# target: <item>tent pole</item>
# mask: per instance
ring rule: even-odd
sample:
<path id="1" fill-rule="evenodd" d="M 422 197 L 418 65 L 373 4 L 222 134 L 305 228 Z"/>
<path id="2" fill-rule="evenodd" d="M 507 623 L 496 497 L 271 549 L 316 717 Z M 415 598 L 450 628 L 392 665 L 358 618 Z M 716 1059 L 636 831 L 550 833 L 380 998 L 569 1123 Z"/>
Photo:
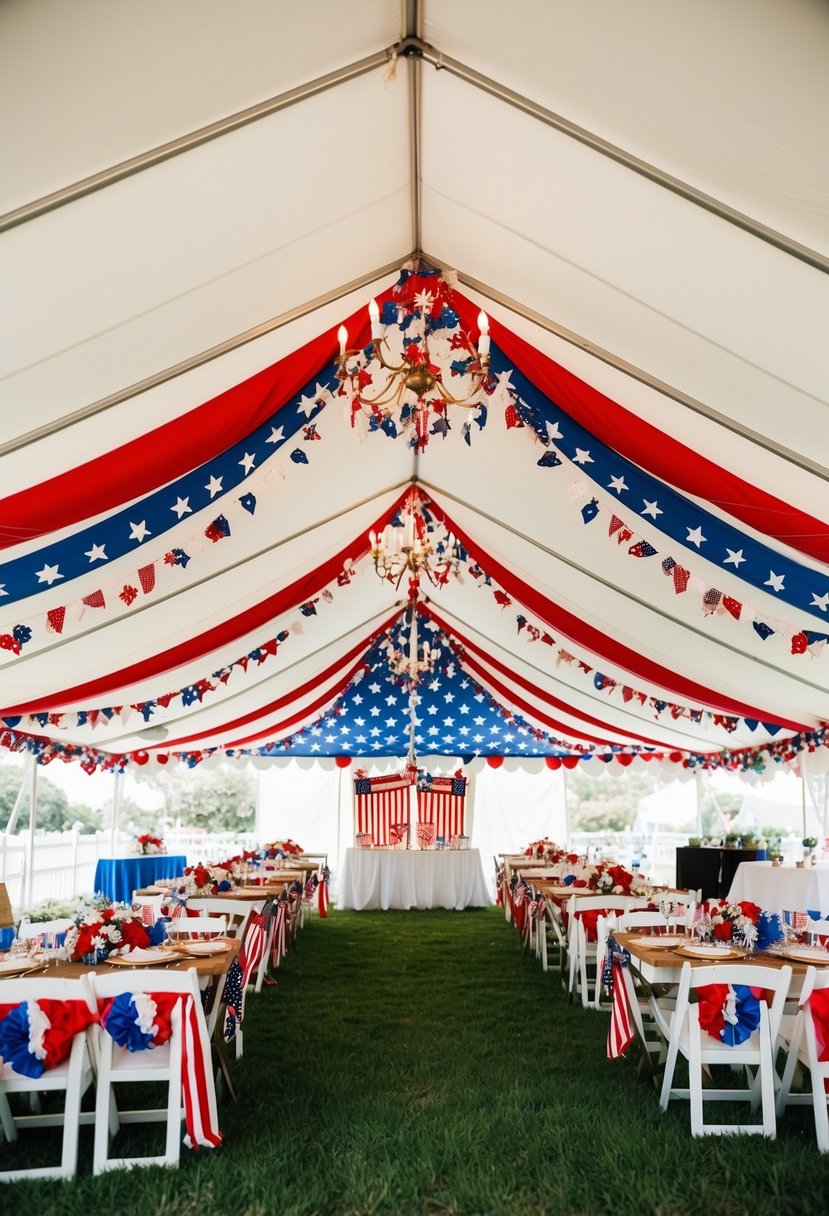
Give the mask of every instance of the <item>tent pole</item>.
<path id="1" fill-rule="evenodd" d="M 27 787 L 27 778 L 30 774 L 29 766 L 36 763 L 35 756 L 31 753 L 27 753 L 24 759 L 24 766 L 21 778 L 20 786 L 5 829 L 5 835 L 9 835 L 13 833 L 22 807 Z"/>
<path id="2" fill-rule="evenodd" d="M 696 833 L 698 838 L 702 838 L 703 806 L 704 797 L 703 780 L 703 771 L 698 767 L 695 772 L 697 802 L 696 819 Z"/>
<path id="3" fill-rule="evenodd" d="M 32 905 L 33 883 L 35 827 L 37 814 L 37 792 L 38 766 L 36 758 L 32 757 L 33 762 L 31 766 L 29 793 L 29 828 L 27 845 L 24 895 L 24 907 L 26 911 L 30 910 Z"/>
<path id="4" fill-rule="evenodd" d="M 802 816 L 802 838 L 807 838 L 807 821 L 806 798 L 806 780 L 804 766 L 801 760 L 800 768 L 801 786 Z"/>
<path id="5" fill-rule="evenodd" d="M 115 838 L 118 827 L 121 800 L 124 777 L 123 771 L 115 774 L 114 780 L 112 806 L 112 813 L 110 833 L 110 856 L 115 857 Z"/>
<path id="6" fill-rule="evenodd" d="M 564 811 L 566 846 L 569 852 L 570 844 L 570 832 L 571 834 L 570 824 L 569 807 L 567 793 L 567 770 L 562 767 L 563 781 Z"/>

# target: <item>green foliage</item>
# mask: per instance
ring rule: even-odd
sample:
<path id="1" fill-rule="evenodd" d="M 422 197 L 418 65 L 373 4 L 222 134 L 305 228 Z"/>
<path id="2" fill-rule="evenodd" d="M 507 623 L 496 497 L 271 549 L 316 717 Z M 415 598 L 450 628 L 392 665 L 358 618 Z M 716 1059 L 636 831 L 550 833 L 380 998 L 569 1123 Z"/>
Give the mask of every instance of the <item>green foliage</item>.
<path id="1" fill-rule="evenodd" d="M 240 1100 L 220 1102 L 219 1117 L 226 1144 L 220 1151 L 183 1152 L 179 1170 L 143 1169 L 91 1177 L 92 1127 L 81 1127 L 81 1175 L 74 1183 L 10 1183 L 1 1190 L 6 1211 L 51 1216 L 85 1216 L 100 1212 L 140 1216 L 529 1216 L 825 1216 L 829 1161 L 816 1151 L 811 1108 L 791 1107 L 779 1122 L 777 1140 L 745 1136 L 691 1138 L 688 1103 L 676 1102 L 663 1115 L 655 1089 L 638 1077 L 635 1052 L 620 1062 L 606 1060 L 607 1016 L 569 1004 L 553 972 L 546 973 L 525 953 L 499 908 L 461 912 L 342 913 L 335 909 L 327 921 L 313 917 L 280 970 L 278 985 L 247 996 L 244 1057 L 231 1067 Z M 3 1168 L 42 1161 L 42 1143 L 56 1136 L 48 1129 L 22 1133 L 17 1144 L 3 1144 Z M 158 1151 L 162 1129 L 124 1125 L 114 1146 L 127 1152 Z M 734 1112 L 720 1103 L 724 1121 Z"/>
<path id="2" fill-rule="evenodd" d="M 252 830 L 255 822 L 256 778 L 249 768 L 243 768 L 230 764 L 222 764 L 214 767 L 201 767 L 191 770 L 178 765 L 172 772 L 137 773 L 138 781 L 160 791 L 165 799 L 164 817 L 171 821 L 180 820 L 182 827 L 199 827 L 211 832 Z M 135 824 L 151 828 L 158 825 L 159 812 L 139 811 L 135 816 Z M 128 816 L 122 815 L 122 822 L 129 822 Z"/>
<path id="3" fill-rule="evenodd" d="M 658 787 L 658 779 L 647 774 L 625 772 L 619 776 L 605 772 L 595 775 L 577 770 L 567 776 L 567 792 L 571 831 L 621 831 L 634 822 L 640 799 L 653 792 Z"/>
<path id="4" fill-rule="evenodd" d="M 36 829 L 51 832 L 63 831 L 72 827 L 74 817 L 65 793 L 52 783 L 44 770 L 40 770 L 38 774 L 37 791 L 37 814 Z M 4 829 L 13 808 L 25 771 L 19 766 L 6 764 L 0 766 L 0 823 Z M 29 828 L 29 801 L 27 788 L 17 823 L 17 832 Z"/>

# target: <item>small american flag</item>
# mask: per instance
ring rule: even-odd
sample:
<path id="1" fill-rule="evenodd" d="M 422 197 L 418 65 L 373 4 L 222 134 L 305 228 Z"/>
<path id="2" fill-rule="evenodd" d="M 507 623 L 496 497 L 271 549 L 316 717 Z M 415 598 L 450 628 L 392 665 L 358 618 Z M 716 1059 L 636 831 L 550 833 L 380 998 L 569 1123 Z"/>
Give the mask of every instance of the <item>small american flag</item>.
<path id="1" fill-rule="evenodd" d="M 616 1059 L 624 1055 L 635 1036 L 633 1028 L 627 987 L 623 970 L 629 963 L 629 953 L 618 946 L 611 934 L 609 939 L 603 977 L 605 989 L 612 994 L 612 1001 L 607 1043 L 607 1058 Z"/>

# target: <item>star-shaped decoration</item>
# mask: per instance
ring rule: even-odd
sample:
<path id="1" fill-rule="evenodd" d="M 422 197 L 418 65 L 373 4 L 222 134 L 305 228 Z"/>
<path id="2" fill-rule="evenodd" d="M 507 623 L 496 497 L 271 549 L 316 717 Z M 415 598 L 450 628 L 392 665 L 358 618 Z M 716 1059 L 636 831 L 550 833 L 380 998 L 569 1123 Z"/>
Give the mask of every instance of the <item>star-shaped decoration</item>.
<path id="1" fill-rule="evenodd" d="M 625 482 L 623 476 L 612 476 L 607 488 L 611 489 L 619 495 L 625 491 L 627 491 L 629 488 Z"/>
<path id="2" fill-rule="evenodd" d="M 179 520 L 186 514 L 192 513 L 192 509 L 189 504 L 189 495 L 186 499 L 179 496 L 176 503 L 171 508 L 172 511 L 176 513 Z"/>
<path id="3" fill-rule="evenodd" d="M 727 547 L 727 552 L 728 556 L 723 563 L 724 565 L 731 564 L 736 568 L 746 561 L 742 549 L 736 551 Z"/>
<path id="4" fill-rule="evenodd" d="M 415 295 L 414 300 L 414 308 L 424 313 L 429 312 L 430 314 L 434 299 L 433 294 L 427 290 L 423 290 Z"/>
<path id="5" fill-rule="evenodd" d="M 659 508 L 656 500 L 652 501 L 643 499 L 645 505 L 640 514 L 650 516 L 655 519 L 664 512 Z"/>
<path id="6" fill-rule="evenodd" d="M 429 705 L 427 708 L 427 713 L 431 715 L 437 714 L 438 710 L 437 706 L 433 705 Z"/>
<path id="7" fill-rule="evenodd" d="M 0 584 L 0 597 L 4 596 L 8 596 L 9 594 L 6 588 L 5 584 Z"/>
<path id="8" fill-rule="evenodd" d="M 829 607 L 829 592 L 825 592 L 822 596 L 818 596 L 816 593 L 812 593 L 812 601 L 809 607 L 817 607 L 823 612 L 827 612 L 827 608 Z"/>
<path id="9" fill-rule="evenodd" d="M 210 494 L 211 500 L 218 494 L 222 492 L 222 478 L 212 475 L 205 488 L 208 492 Z"/>
<path id="10" fill-rule="evenodd" d="M 152 534 L 146 525 L 145 521 L 135 524 L 130 521 L 130 531 L 129 538 L 140 543 L 148 536 Z"/>
<path id="11" fill-rule="evenodd" d="M 55 581 L 64 577 L 59 571 L 59 564 L 52 565 L 44 564 L 44 568 L 36 573 L 39 582 L 50 585 Z"/>
<path id="12" fill-rule="evenodd" d="M 454 717 L 445 717 L 443 721 L 444 726 L 450 726 L 454 725 Z"/>
<path id="13" fill-rule="evenodd" d="M 576 446 L 576 453 L 573 459 L 574 464 L 584 465 L 588 463 L 594 463 L 593 458 L 591 457 L 588 449 L 582 449 Z"/>
<path id="14" fill-rule="evenodd" d="M 370 692 L 375 695 L 380 692 L 381 685 L 375 681 L 370 685 L 368 687 Z"/>
<path id="15" fill-rule="evenodd" d="M 327 392 L 326 386 L 317 383 L 313 394 L 301 397 L 298 403 L 297 408 L 298 412 L 303 413 L 306 419 L 315 411 L 325 397 Z"/>
<path id="16" fill-rule="evenodd" d="M 105 545 L 101 545 L 93 543 L 92 547 L 89 551 L 85 551 L 84 555 L 88 557 L 90 563 L 100 560 L 107 561 L 108 559 L 105 550 Z"/>
<path id="17" fill-rule="evenodd" d="M 256 457 L 255 454 L 251 454 L 246 452 L 241 460 L 237 461 L 243 468 L 246 477 L 252 470 L 254 466 Z"/>
<path id="18" fill-rule="evenodd" d="M 448 703 L 452 702 L 454 699 L 454 694 L 450 691 L 445 694 L 444 700 Z"/>
<path id="19" fill-rule="evenodd" d="M 773 571 L 770 571 L 769 578 L 765 581 L 764 585 L 771 586 L 776 593 L 778 593 L 784 589 L 784 576 L 775 574 Z"/>
<path id="20" fill-rule="evenodd" d="M 266 439 L 266 443 L 276 445 L 281 444 L 284 440 L 284 428 L 280 426 L 281 427 L 272 427 L 270 436 Z"/>
<path id="21" fill-rule="evenodd" d="M 379 707 L 373 706 L 369 709 L 370 716 L 374 717 L 379 716 L 380 712 Z"/>
<path id="22" fill-rule="evenodd" d="M 554 422 L 547 421 L 546 424 L 547 435 L 549 440 L 562 440 L 564 437 L 560 429 L 558 421 Z"/>
<path id="23" fill-rule="evenodd" d="M 385 702 L 388 706 L 392 706 L 396 705 L 397 699 L 394 695 L 390 695 L 385 698 Z"/>
<path id="24" fill-rule="evenodd" d="M 686 542 L 693 543 L 698 549 L 702 543 L 706 542 L 706 538 L 703 536 L 701 526 L 694 529 L 687 528 L 686 525 L 687 535 Z"/>

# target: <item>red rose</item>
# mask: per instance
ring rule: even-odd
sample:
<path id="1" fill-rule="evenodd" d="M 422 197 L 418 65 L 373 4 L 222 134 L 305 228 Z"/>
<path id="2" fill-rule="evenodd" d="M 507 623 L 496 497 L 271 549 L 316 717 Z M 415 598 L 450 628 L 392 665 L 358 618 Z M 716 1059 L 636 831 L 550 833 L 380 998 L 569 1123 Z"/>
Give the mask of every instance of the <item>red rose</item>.
<path id="1" fill-rule="evenodd" d="M 740 907 L 743 915 L 749 918 L 752 923 L 757 924 L 762 911 L 761 907 L 750 901 L 744 900 L 739 902 Z"/>
<path id="2" fill-rule="evenodd" d="M 119 926 L 121 934 L 121 941 L 118 948 L 145 948 L 149 946 L 149 938 L 145 928 L 142 923 L 134 919 L 123 921 Z"/>
<path id="3" fill-rule="evenodd" d="M 732 940 L 733 922 L 729 921 L 722 921 L 722 922 L 714 924 L 713 929 L 714 937 L 719 941 L 728 942 Z"/>

